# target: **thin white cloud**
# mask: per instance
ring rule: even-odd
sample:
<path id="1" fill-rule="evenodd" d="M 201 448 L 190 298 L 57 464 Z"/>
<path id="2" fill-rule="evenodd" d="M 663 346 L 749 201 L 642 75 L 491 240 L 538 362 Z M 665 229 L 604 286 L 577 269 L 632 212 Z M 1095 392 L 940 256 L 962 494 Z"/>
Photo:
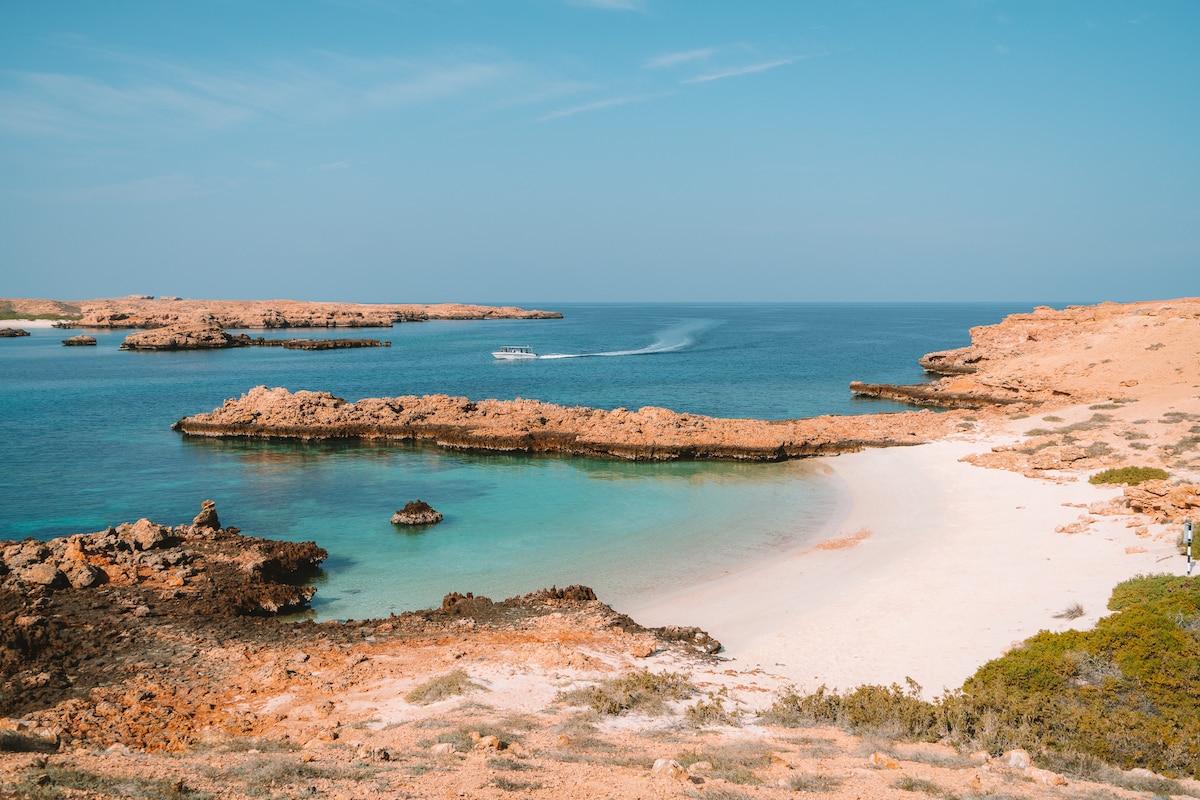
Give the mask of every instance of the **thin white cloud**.
<path id="1" fill-rule="evenodd" d="M 708 59 L 717 52 L 715 48 L 704 48 L 665 54 L 647 61 L 643 66 L 648 69 L 669 68 L 696 61 Z"/>
<path id="2" fill-rule="evenodd" d="M 682 84 L 688 84 L 701 83 L 763 72 L 793 63 L 795 59 L 788 58 L 741 67 L 702 75 L 681 81 Z"/>
<path id="3" fill-rule="evenodd" d="M 537 122 L 545 122 L 575 115 L 648 100 L 650 96 L 626 96 L 608 99 L 565 109 L 547 114 L 539 118 Z"/>
<path id="4" fill-rule="evenodd" d="M 319 169 L 323 171 L 329 171 L 345 169 L 350 166 L 351 162 L 343 160 L 327 163 L 320 166 Z"/>
<path id="5" fill-rule="evenodd" d="M 640 0 L 568 0 L 569 4 L 575 6 L 598 8 L 608 10 L 639 11 L 643 9 L 644 3 Z"/>

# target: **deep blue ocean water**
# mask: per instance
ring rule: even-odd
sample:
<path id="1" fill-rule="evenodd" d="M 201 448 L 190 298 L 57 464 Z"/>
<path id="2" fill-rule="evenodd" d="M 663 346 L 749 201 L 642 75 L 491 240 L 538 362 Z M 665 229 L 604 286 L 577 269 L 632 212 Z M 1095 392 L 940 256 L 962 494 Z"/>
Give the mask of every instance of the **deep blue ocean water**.
<path id="1" fill-rule="evenodd" d="M 187 439 L 169 429 L 176 419 L 213 408 L 257 385 L 328 391 L 345 398 L 443 393 L 478 399 L 520 397 L 602 408 L 656 406 L 713 416 L 783 418 L 901 410 L 896 403 L 850 398 L 849 381 L 912 383 L 926 379 L 916 360 L 924 353 L 969 344 L 968 329 L 1033 309 L 1033 304 L 563 304 L 561 320 L 432 321 L 385 329 L 265 332 L 270 337 L 366 336 L 391 341 L 391 348 L 312 352 L 260 347 L 210 352 L 138 353 L 117 350 L 127 332 L 96 332 L 97 348 L 63 348 L 60 340 L 76 332 L 32 328 L 30 338 L 0 340 L 0 539 L 45 538 L 95 530 L 144 517 L 166 524 L 189 523 L 204 499 L 215 499 L 222 522 L 255 536 L 315 541 L 330 551 L 313 610 L 319 618 L 359 618 L 436 605 L 448 590 L 505 597 L 553 584 L 586 583 L 617 604 L 799 547 L 836 513 L 842 498 L 818 461 L 752 465 L 709 463 L 631 464 L 616 461 L 446 453 L 426 446 L 240 442 Z M 400 532 L 388 522 L 392 511 L 418 497 L 443 512 L 446 522 L 419 533 Z M 499 363 L 489 353 L 504 344 L 529 344 L 547 359 Z"/>

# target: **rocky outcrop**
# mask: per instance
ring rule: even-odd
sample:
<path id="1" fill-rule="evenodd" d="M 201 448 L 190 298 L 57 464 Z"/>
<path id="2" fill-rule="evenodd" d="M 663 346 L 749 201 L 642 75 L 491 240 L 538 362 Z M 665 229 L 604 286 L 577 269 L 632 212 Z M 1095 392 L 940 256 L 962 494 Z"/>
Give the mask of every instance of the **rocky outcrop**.
<path id="1" fill-rule="evenodd" d="M 183 350 L 220 349 L 257 346 L 307 350 L 327 350 L 390 346 L 390 342 L 371 339 L 269 339 L 262 337 L 252 337 L 243 333 L 232 335 L 215 322 L 204 322 L 196 324 L 185 323 L 134 333 L 126 337 L 120 348 L 126 350 Z M 93 337 L 73 337 L 77 339 L 90 339 Z"/>
<path id="2" fill-rule="evenodd" d="M 65 346 L 94 346 L 98 343 L 95 337 L 86 335 L 78 335 L 62 340 L 62 344 Z"/>
<path id="3" fill-rule="evenodd" d="M 925 406 L 952 408 L 978 408 L 1019 403 L 1060 405 L 1101 402 L 1135 393 L 1131 391 L 1140 384 L 1152 383 L 1158 389 L 1169 386 L 1183 394 L 1200 379 L 1194 344 L 1200 333 L 1200 299 L 1186 298 L 1168 301 L 1069 307 L 1061 310 L 1040 306 L 1031 313 L 1011 315 L 998 324 L 971 328 L 971 346 L 927 354 L 919 362 L 928 372 L 946 377 L 927 384 L 907 385 L 852 383 L 853 393 Z"/>
<path id="4" fill-rule="evenodd" d="M 428 525 L 439 523 L 443 520 L 443 515 L 421 500 L 410 501 L 401 509 L 396 511 L 391 518 L 391 524 L 411 526 Z"/>
<path id="5" fill-rule="evenodd" d="M 89 300 L 70 305 L 56 301 L 25 299 L 0 299 L 0 311 L 36 316 L 50 314 L 73 317 L 78 327 L 114 329 L 151 329 L 183 324 L 214 323 L 223 329 L 277 328 L 390 327 L 395 324 L 433 319 L 537 319 L 560 318 L 562 313 L 517 308 L 459 304 L 365 304 L 292 301 L 288 300 L 244 301 L 184 300 L 174 296 L 155 299 L 149 296 L 136 295 L 125 298 Z"/>
<path id="6" fill-rule="evenodd" d="M 19 329 L 10 327 L 0 328 L 0 338 L 13 338 L 30 336 L 29 332 L 23 329 Z"/>
<path id="7" fill-rule="evenodd" d="M 937 414 L 927 411 L 853 417 L 831 417 L 778 421 L 713 418 L 648 407 L 635 411 L 565 407 L 529 400 L 485 400 L 477 402 L 445 395 L 368 398 L 351 404 L 328 393 L 258 387 L 210 412 L 180 419 L 172 428 L 187 435 L 229 438 L 390 440 L 425 442 L 452 449 L 600 456 L 634 460 L 708 459 L 770 461 L 859 450 L 865 447 L 918 444 L 955 430 L 955 413 Z"/>
<path id="8" fill-rule="evenodd" d="M 1148 480 L 1136 485 L 1124 487 L 1123 496 L 1124 500 L 1130 509 L 1136 512 L 1150 515 L 1160 522 L 1188 520 L 1200 518 L 1200 486 L 1194 484 L 1174 483 L 1164 480 Z"/>
<path id="9" fill-rule="evenodd" d="M 268 614 L 304 607 L 315 593 L 314 588 L 296 585 L 296 580 L 312 573 L 327 554 L 313 543 L 278 542 L 241 536 L 236 528 L 220 529 L 213 501 L 207 501 L 192 525 L 171 527 L 143 519 L 90 534 L 79 534 L 46 542 L 30 539 L 20 542 L 0 543 L 0 589 L 23 594 L 71 589 L 84 590 L 102 586 L 120 589 L 122 595 L 140 600 L 134 606 L 153 605 L 166 598 L 203 603 L 207 615 L 245 615 Z"/>
<path id="10" fill-rule="evenodd" d="M 126 337 L 119 349 L 126 350 L 141 350 L 164 351 L 210 349 L 223 349 L 237 346 L 234 338 L 218 325 L 214 323 L 189 324 L 185 323 L 132 334 Z"/>

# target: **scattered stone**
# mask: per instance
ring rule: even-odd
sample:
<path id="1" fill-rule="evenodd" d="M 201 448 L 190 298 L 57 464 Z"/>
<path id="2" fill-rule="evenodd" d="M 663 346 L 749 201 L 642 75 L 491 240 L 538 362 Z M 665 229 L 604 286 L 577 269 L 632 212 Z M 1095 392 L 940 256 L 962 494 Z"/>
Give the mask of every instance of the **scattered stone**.
<path id="1" fill-rule="evenodd" d="M 1065 786 L 1068 782 L 1063 776 L 1053 772 L 1031 766 L 1024 769 L 1024 776 L 1048 786 Z"/>
<path id="2" fill-rule="evenodd" d="M 402 509 L 395 512 L 391 519 L 392 524 L 415 526 L 436 524 L 443 520 L 443 515 L 419 499 L 408 502 Z"/>
<path id="3" fill-rule="evenodd" d="M 65 346 L 94 346 L 98 343 L 95 337 L 87 335 L 78 335 L 62 340 L 62 344 Z"/>
<path id="4" fill-rule="evenodd" d="M 193 520 L 192 526 L 197 528 L 220 529 L 220 525 L 217 513 L 215 509 L 215 502 L 212 500 L 204 500 L 202 503 L 202 508 L 199 514 Z"/>
<path id="5" fill-rule="evenodd" d="M 436 756 L 447 756 L 456 752 L 455 744 L 448 742 L 434 744 L 431 748 L 431 753 Z"/>
<path id="6" fill-rule="evenodd" d="M 1030 755 L 1026 750 L 1020 749 L 1014 749 L 1003 754 L 1002 759 L 1006 765 L 1014 768 L 1024 770 L 1031 766 L 1031 759 Z"/>
<path id="7" fill-rule="evenodd" d="M 674 779 L 682 781 L 686 781 L 688 777 L 688 772 L 680 763 L 672 759 L 660 758 L 655 761 L 652 770 L 653 774 L 662 775 Z"/>
<path id="8" fill-rule="evenodd" d="M 868 758 L 869 763 L 878 768 L 893 769 L 899 769 L 899 762 L 894 758 L 880 751 L 875 751 Z"/>

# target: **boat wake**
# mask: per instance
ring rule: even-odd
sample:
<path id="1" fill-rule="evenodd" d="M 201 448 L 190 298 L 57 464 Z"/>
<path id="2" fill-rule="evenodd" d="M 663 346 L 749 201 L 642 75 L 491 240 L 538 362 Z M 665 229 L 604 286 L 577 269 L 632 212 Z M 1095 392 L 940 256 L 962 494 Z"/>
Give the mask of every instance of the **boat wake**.
<path id="1" fill-rule="evenodd" d="M 650 355 L 679 351 L 687 348 L 694 343 L 696 333 L 712 325 L 710 320 L 691 320 L 668 328 L 661 332 L 657 341 L 645 347 L 634 349 L 612 351 L 581 353 L 555 353 L 539 355 L 538 359 L 556 359 Z"/>

